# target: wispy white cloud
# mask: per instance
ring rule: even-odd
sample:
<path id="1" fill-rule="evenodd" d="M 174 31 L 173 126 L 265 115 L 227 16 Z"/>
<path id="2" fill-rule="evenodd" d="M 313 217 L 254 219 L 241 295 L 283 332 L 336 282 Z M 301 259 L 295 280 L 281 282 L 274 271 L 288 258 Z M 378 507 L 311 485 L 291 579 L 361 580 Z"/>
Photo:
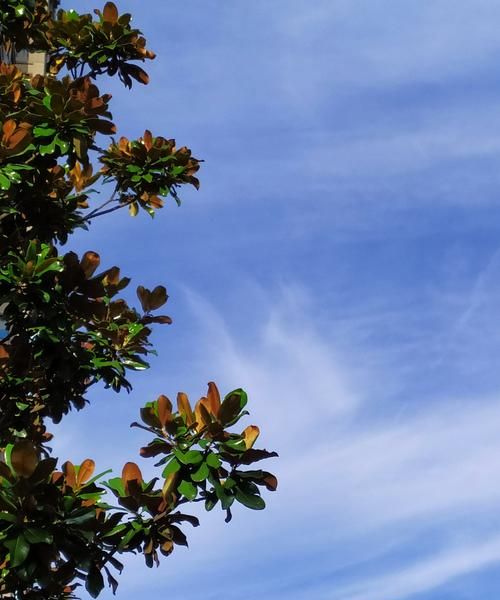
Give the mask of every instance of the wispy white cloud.
<path id="1" fill-rule="evenodd" d="M 332 593 L 329 591 L 317 597 L 332 600 L 399 600 L 440 587 L 455 578 L 500 563 L 500 536 L 479 540 L 461 547 L 457 546 L 434 555 L 393 573 L 380 577 L 375 576 L 368 581 L 361 582 Z"/>
<path id="2" fill-rule="evenodd" d="M 246 597 L 328 600 L 403 600 L 417 594 L 440 599 L 439 586 L 500 561 L 500 539 L 488 530 L 498 525 L 500 430 L 497 316 L 500 296 L 498 259 L 494 237 L 485 249 L 476 219 L 494 229 L 499 171 L 491 166 L 500 149 L 495 77 L 500 9 L 495 0 L 414 2 L 394 0 L 258 0 L 249 4 L 205 0 L 195 8 L 160 2 L 140 23 L 162 58 L 152 68 L 155 93 L 140 88 L 115 108 L 127 134 L 138 135 L 144 128 L 143 114 L 154 114 L 155 132 L 177 135 L 205 159 L 203 199 L 186 205 L 181 217 L 157 223 L 131 252 L 132 230 L 96 226 L 119 263 L 126 256 L 135 271 L 154 264 L 144 275 L 154 280 L 159 263 L 169 279 L 205 289 L 203 297 L 187 291 L 189 305 L 167 350 L 168 366 L 152 369 L 136 395 L 138 404 L 162 391 L 173 393 L 190 382 L 189 394 L 200 394 L 207 380 L 216 379 L 223 391 L 241 385 L 250 392 L 252 420 L 262 426 L 262 443 L 282 454 L 269 468 L 278 472 L 281 487 L 263 514 L 238 515 L 227 529 L 218 514 L 205 515 L 203 526 L 192 533 L 190 553 L 176 552 L 159 571 L 147 572 L 148 594 L 239 600 Z M 103 465 L 130 455 L 133 432 L 118 439 L 90 411 L 86 425 L 61 430 L 65 454 L 92 441 Z M 241 269 L 257 279 L 292 278 L 300 284 L 278 291 L 244 287 Z M 133 563 L 120 590 L 124 600 L 144 593 L 143 567 Z M 122 409 L 108 408 L 109 422 L 125 430 L 136 413 L 125 400 Z M 444 249 L 453 251 L 464 269 L 455 278 Z M 471 238 L 447 239 L 453 227 L 470 232 Z M 136 13 L 134 0 L 124 0 L 120 7 Z M 418 246 L 409 243 L 418 233 L 427 236 Z M 335 246 L 345 230 L 348 244 Z M 400 274 L 407 268 L 414 280 Z"/>
<path id="3" fill-rule="evenodd" d="M 423 590 L 429 590 L 461 574 L 479 569 L 500 558 L 498 539 L 484 545 L 474 538 L 474 529 L 482 530 L 500 504 L 500 464 L 494 458 L 500 454 L 500 397 L 443 398 L 439 404 L 432 403 L 415 412 L 374 415 L 370 400 L 370 377 L 357 377 L 359 356 L 340 361 L 327 326 L 320 332 L 314 317 L 297 319 L 292 316 L 305 313 L 297 308 L 304 300 L 293 290 L 288 290 L 285 301 L 274 299 L 267 319 L 253 332 L 251 351 L 241 336 L 232 336 L 222 315 L 192 294 L 191 305 L 201 324 L 211 323 L 203 336 L 205 351 L 210 347 L 210 368 L 226 381 L 240 382 L 248 387 L 254 400 L 253 411 L 270 435 L 271 443 L 284 451 L 277 465 L 281 482 L 280 494 L 270 499 L 272 525 L 269 534 L 245 532 L 248 545 L 272 544 L 273 552 L 289 558 L 296 530 L 289 525 L 304 520 L 304 507 L 321 526 L 310 539 L 301 541 L 301 555 L 308 564 L 330 547 L 329 560 L 323 561 L 319 577 L 306 585 L 306 597 L 358 600 L 401 599 Z M 439 550 L 395 566 L 385 575 L 383 563 L 378 577 L 356 576 L 357 585 L 333 586 L 337 592 L 321 593 L 321 581 L 331 579 L 346 566 L 342 546 L 357 544 L 360 564 L 370 555 L 387 552 L 387 539 L 401 549 L 433 531 Z M 448 535 L 449 524 L 470 542 L 462 548 Z M 381 379 L 400 376 L 399 364 L 390 372 L 378 372 Z M 301 598 L 299 591 L 287 597 Z M 362 418 L 365 412 L 372 415 L 371 419 Z"/>
<path id="4" fill-rule="evenodd" d="M 455 578 L 481 569 L 500 560 L 500 540 L 488 532 L 500 501 L 500 463 L 495 458 L 500 455 L 500 404 L 498 395 L 465 397 L 421 398 L 421 408 L 400 411 L 400 403 L 377 408 L 381 385 L 401 387 L 401 399 L 416 383 L 401 364 L 384 360 L 385 347 L 371 348 L 369 338 L 355 337 L 351 349 L 346 339 L 356 330 L 356 324 L 337 326 L 316 313 L 317 302 L 302 287 L 290 286 L 271 292 L 249 286 L 241 288 L 248 304 L 254 307 L 250 321 L 243 324 L 241 315 L 221 311 L 193 292 L 186 291 L 197 339 L 186 367 L 191 383 L 216 379 L 223 391 L 241 385 L 250 393 L 251 421 L 261 425 L 263 446 L 279 450 L 281 457 L 267 467 L 280 475 L 280 491 L 268 497 L 268 509 L 263 513 L 242 515 L 238 510 L 230 527 L 225 527 L 220 514 L 204 515 L 201 528 L 190 533 L 190 553 L 176 552 L 159 571 L 148 572 L 148 589 L 152 594 L 165 588 L 164 568 L 168 570 L 169 593 L 176 594 L 185 589 L 185 573 L 197 572 L 185 597 L 190 600 L 204 590 L 206 578 L 244 549 L 248 562 L 234 565 L 234 574 L 210 584 L 215 599 L 229 584 L 234 591 L 234 600 L 258 593 L 263 600 L 284 596 L 292 600 L 404 600 L 419 592 L 431 592 Z M 141 559 L 128 563 L 121 591 L 123 599 L 135 597 L 143 587 Z M 130 439 L 114 439 L 113 452 L 117 457 L 130 451 Z M 392 319 L 391 313 L 382 311 L 370 318 L 381 327 Z M 432 547 L 422 543 L 422 538 L 435 540 Z M 366 314 L 360 321 L 366 325 L 370 320 Z M 381 360 L 373 362 L 378 351 Z"/>
<path id="5" fill-rule="evenodd" d="M 254 311 L 253 318 L 263 319 L 252 332 L 252 344 L 245 343 L 229 329 L 223 315 L 199 296 L 191 292 L 187 297 L 193 313 L 197 318 L 203 333 L 203 364 L 209 351 L 209 370 L 220 373 L 223 380 L 249 389 L 255 399 L 256 414 L 265 418 L 271 425 L 275 434 L 279 433 L 283 416 L 287 415 L 287 433 L 280 440 L 288 445 L 302 429 L 313 427 L 319 420 L 323 423 L 346 418 L 353 413 L 360 400 L 354 381 L 341 366 L 342 362 L 333 345 L 315 329 L 308 317 L 310 302 L 298 288 L 284 288 L 275 306 L 266 305 L 269 311 L 264 310 L 261 318 Z M 256 298 L 262 299 L 263 293 L 257 293 Z"/>

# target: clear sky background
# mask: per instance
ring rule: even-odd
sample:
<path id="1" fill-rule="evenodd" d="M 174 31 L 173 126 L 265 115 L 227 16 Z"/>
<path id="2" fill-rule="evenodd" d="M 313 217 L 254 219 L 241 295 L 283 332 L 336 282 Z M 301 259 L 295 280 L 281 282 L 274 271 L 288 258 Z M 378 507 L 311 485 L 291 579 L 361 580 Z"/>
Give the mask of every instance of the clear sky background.
<path id="1" fill-rule="evenodd" d="M 159 58 L 149 66 L 151 84 L 129 92 L 103 79 L 99 87 L 114 94 L 112 109 L 121 134 L 137 138 L 148 126 L 154 134 L 174 137 L 204 160 L 201 191 L 186 191 L 181 209 L 172 202 L 152 220 L 145 214 L 131 220 L 126 214 L 104 217 L 70 243 L 71 249 L 100 251 L 104 267 L 119 264 L 135 285 L 166 284 L 171 297 L 167 306 L 175 324 L 154 334 L 159 353 L 150 371 L 134 376 L 135 388 L 130 396 L 95 391 L 91 408 L 67 418 L 54 446 L 62 459 L 95 456 L 102 470 L 135 459 L 147 473 L 150 463 L 135 456 L 148 437 L 128 427 L 145 401 L 184 390 L 197 400 L 213 378 L 224 392 L 242 386 L 251 397 L 249 422 L 261 425 L 263 446 L 281 453 L 268 466 L 280 476 L 279 492 L 267 495 L 267 511 L 235 510 L 234 522 L 225 526 L 221 511 L 205 515 L 201 527 L 189 533 L 190 549 L 179 549 L 157 569 L 147 570 L 141 557 L 128 561 L 117 596 L 123 600 L 143 598 L 298 600 L 485 600 L 500 597 L 500 6 L 497 0 L 195 0 L 189 2 L 121 0 L 118 8 L 131 11 Z M 66 1 L 66 6 L 90 11 L 94 3 Z"/>

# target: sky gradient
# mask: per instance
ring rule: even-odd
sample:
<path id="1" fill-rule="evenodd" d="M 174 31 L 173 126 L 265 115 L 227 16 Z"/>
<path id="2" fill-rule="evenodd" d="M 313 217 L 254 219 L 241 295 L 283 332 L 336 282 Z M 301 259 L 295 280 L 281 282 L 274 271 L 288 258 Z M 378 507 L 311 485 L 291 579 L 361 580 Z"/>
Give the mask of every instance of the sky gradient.
<path id="1" fill-rule="evenodd" d="M 96 458 L 102 470 L 136 459 L 147 470 L 135 451 L 148 440 L 129 427 L 143 402 L 183 390 L 196 400 L 214 379 L 224 393 L 241 385 L 250 394 L 250 419 L 261 427 L 263 446 L 281 453 L 268 465 L 280 478 L 279 492 L 265 496 L 269 506 L 263 513 L 237 509 L 232 524 L 224 525 L 222 512 L 203 515 L 201 527 L 189 533 L 190 550 L 179 549 L 157 569 L 147 570 L 141 557 L 127 563 L 117 595 L 123 600 L 142 598 L 304 600 L 475 600 L 500 596 L 500 207 L 500 34 L 500 5 L 494 0 L 255 0 L 193 0 L 187 3 L 117 1 L 120 11 L 131 11 L 159 58 L 148 66 L 152 84 L 128 92 L 112 81 L 100 80 L 100 89 L 113 92 L 112 110 L 120 134 L 138 138 L 146 128 L 191 147 L 196 157 L 204 159 L 200 192 L 184 191 L 181 209 L 171 202 L 151 221 L 147 215 L 103 217 L 69 243 L 70 249 L 99 251 L 104 266 L 118 264 L 135 285 L 165 284 L 171 296 L 167 308 L 175 323 L 154 334 L 159 354 L 150 371 L 134 377 L 135 389 L 129 396 L 95 391 L 91 408 L 69 416 L 57 432 L 55 448 L 62 459 Z M 92 3 L 66 1 L 65 6 L 89 11 Z"/>

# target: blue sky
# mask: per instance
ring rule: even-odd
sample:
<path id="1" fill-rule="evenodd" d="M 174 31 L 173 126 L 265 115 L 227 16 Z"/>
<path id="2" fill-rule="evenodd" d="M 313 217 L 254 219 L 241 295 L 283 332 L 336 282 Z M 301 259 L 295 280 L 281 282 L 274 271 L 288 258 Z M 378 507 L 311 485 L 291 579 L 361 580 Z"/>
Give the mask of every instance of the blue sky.
<path id="1" fill-rule="evenodd" d="M 213 378 L 223 391 L 244 386 L 251 397 L 251 421 L 261 425 L 263 445 L 281 452 L 270 468 L 280 476 L 280 490 L 269 497 L 266 512 L 238 511 L 228 527 L 219 513 L 205 514 L 202 526 L 190 534 L 190 550 L 178 549 L 159 569 L 147 570 L 140 557 L 127 564 L 117 595 L 124 600 L 148 596 L 239 600 L 254 595 L 264 600 L 473 600 L 500 595 L 500 327 L 500 150 L 499 3 L 493 0 L 290 0 L 145 2 L 119 1 L 120 10 L 130 10 L 159 58 L 150 66 L 151 84 L 129 92 L 103 80 L 100 89 L 114 91 L 112 109 L 121 134 L 137 138 L 147 126 L 155 134 L 175 138 L 204 160 L 201 191 L 186 191 L 180 210 L 172 202 L 154 218 L 105 217 L 70 243 L 75 250 L 99 250 L 104 266 L 119 264 L 136 285 L 166 284 L 171 297 L 168 306 L 175 323 L 154 335 L 160 353 L 150 371 L 136 376 L 134 393 L 118 397 L 97 390 L 91 408 L 67 418 L 54 447 L 61 457 L 79 461 L 90 455 L 118 470 L 146 440 L 140 432 L 127 428 L 145 401 L 182 390 L 197 398 Z M 89 11 L 88 1 L 65 4 Z"/>

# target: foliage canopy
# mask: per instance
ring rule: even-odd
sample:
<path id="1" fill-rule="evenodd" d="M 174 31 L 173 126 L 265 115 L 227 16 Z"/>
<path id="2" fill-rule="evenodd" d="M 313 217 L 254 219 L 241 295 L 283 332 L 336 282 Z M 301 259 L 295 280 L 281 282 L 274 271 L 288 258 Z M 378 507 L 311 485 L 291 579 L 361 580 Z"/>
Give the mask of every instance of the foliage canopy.
<path id="1" fill-rule="evenodd" d="M 184 185 L 200 186 L 196 175 L 201 163 L 187 147 L 177 147 L 175 140 L 152 134 L 148 129 L 137 140 L 114 139 L 103 149 L 101 140 L 117 133 L 109 108 L 111 96 L 100 92 L 95 82 L 102 75 L 117 76 L 127 88 L 150 81 L 140 64 L 154 57 L 140 31 L 133 27 L 130 14 L 121 14 L 111 1 L 93 15 L 61 10 L 55 16 L 46 0 L 4 0 L 0 1 L 0 303 L 6 331 L 0 341 L 0 553 L 0 597 L 24 599 L 72 599 L 80 580 L 93 597 L 97 597 L 107 582 L 115 593 L 123 553 L 143 553 L 147 566 L 158 564 L 160 554 L 168 556 L 176 545 L 187 545 L 184 524 L 198 525 L 198 518 L 183 512 L 186 503 L 203 502 L 208 511 L 219 505 L 230 521 L 233 501 L 255 510 L 265 508 L 260 489 L 276 490 L 277 482 L 273 474 L 249 465 L 277 454 L 253 447 L 260 432 L 256 426 L 236 427 L 246 413 L 247 394 L 239 388 L 221 398 L 215 383 L 193 407 L 184 392 L 177 395 L 177 407 L 163 394 L 140 410 L 141 423 L 132 423 L 149 433 L 150 440 L 140 451 L 142 458 L 155 458 L 158 476 L 147 482 L 136 463 L 127 461 L 120 476 L 104 480 L 108 473 L 94 475 L 95 463 L 90 458 L 77 465 L 51 457 L 49 423 L 58 422 L 73 408 L 84 409 L 89 389 L 99 381 L 116 392 L 131 389 L 128 372 L 146 369 L 152 348 L 149 338 L 154 325 L 171 323 L 170 316 L 155 313 L 168 301 L 167 291 L 161 284 L 151 290 L 138 286 L 139 307 L 130 306 L 120 294 L 130 283 L 117 266 L 101 268 L 99 253 L 90 250 L 81 256 L 64 248 L 75 229 L 88 228 L 94 219 L 127 207 L 133 217 L 144 210 L 153 216 L 169 195 L 179 204 L 178 189 Z M 16 56 L 22 51 L 45 52 L 48 74 L 27 75 L 16 66 Z M 106 202 L 96 207 L 93 187 L 99 180 L 111 184 L 113 192 Z"/>

